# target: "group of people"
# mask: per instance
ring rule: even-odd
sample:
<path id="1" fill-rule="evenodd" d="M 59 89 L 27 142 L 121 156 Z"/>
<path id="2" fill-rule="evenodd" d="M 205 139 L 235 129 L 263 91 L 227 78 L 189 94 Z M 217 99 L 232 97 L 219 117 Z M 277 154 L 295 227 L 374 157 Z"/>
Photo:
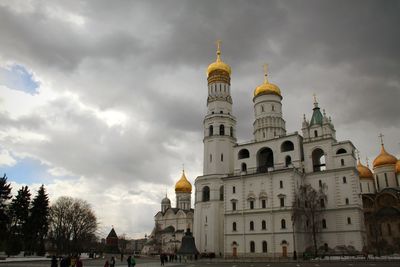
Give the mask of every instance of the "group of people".
<path id="1" fill-rule="evenodd" d="M 66 257 L 62 257 L 60 260 L 60 265 L 58 265 L 58 260 L 56 256 L 53 256 L 51 260 L 51 267 L 59 267 L 57 266 L 64 267 L 83 267 L 83 263 L 79 256 L 75 257 L 69 257 L 71 256 Z"/>
<path id="2" fill-rule="evenodd" d="M 110 260 L 107 259 L 104 265 L 104 267 L 115 267 L 115 265 L 116 261 L 114 256 L 112 256 Z M 133 256 L 129 256 L 127 259 L 127 261 L 128 267 L 134 267 L 136 264 L 135 258 Z M 121 258 L 121 262 L 123 258 L 123 256 L 122 255 Z"/>

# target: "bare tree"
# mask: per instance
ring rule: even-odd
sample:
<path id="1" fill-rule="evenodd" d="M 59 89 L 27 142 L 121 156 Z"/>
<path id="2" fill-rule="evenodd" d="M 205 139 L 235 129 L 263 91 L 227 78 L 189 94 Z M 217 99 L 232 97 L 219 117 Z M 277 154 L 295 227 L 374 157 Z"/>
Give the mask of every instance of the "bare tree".
<path id="1" fill-rule="evenodd" d="M 300 186 L 298 190 L 295 194 L 293 206 L 292 217 L 294 221 L 294 224 L 301 228 L 304 227 L 305 232 L 311 233 L 314 252 L 314 256 L 318 256 L 318 240 L 322 224 L 321 216 L 326 206 L 327 198 L 326 191 L 327 187 L 325 183 L 319 185 L 319 190 L 315 190 L 310 184 L 305 184 Z"/>
<path id="2" fill-rule="evenodd" d="M 50 227 L 49 236 L 56 248 L 58 253 L 73 253 L 71 252 L 79 253 L 88 249 L 84 244 L 88 244 L 87 240 L 92 240 L 97 229 L 97 219 L 91 208 L 90 204 L 83 200 L 69 197 L 61 197 L 50 207 Z"/>

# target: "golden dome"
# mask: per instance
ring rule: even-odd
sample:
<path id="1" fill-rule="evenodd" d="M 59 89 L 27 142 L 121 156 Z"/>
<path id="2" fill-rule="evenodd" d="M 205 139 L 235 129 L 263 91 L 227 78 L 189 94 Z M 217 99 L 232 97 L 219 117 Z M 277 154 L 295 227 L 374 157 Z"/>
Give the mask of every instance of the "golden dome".
<path id="1" fill-rule="evenodd" d="M 359 178 L 362 179 L 373 179 L 373 174 L 371 170 L 366 166 L 362 164 L 361 164 L 360 160 L 358 160 L 357 169 L 359 173 Z"/>
<path id="2" fill-rule="evenodd" d="M 219 70 L 227 72 L 230 76 L 231 74 L 231 67 L 227 64 L 222 61 L 220 56 L 221 54 L 220 45 L 220 41 L 217 41 L 217 57 L 216 61 L 210 64 L 207 69 L 207 76 L 209 76 L 211 72 L 216 71 L 214 70 Z"/>
<path id="3" fill-rule="evenodd" d="M 397 158 L 390 154 L 385 151 L 384 146 L 382 143 L 381 151 L 379 155 L 377 156 L 373 162 L 373 167 L 375 168 L 380 166 L 389 165 L 395 165 L 397 162 Z"/>
<path id="4" fill-rule="evenodd" d="M 180 179 L 176 184 L 175 187 L 175 192 L 191 193 L 192 189 L 192 185 L 191 184 L 187 179 L 185 175 L 185 174 L 184 170 Z"/>
<path id="5" fill-rule="evenodd" d="M 268 82 L 267 75 L 267 65 L 264 65 L 264 83 L 258 86 L 254 91 L 254 97 L 255 97 L 262 94 L 273 94 L 277 95 L 281 97 L 281 92 L 278 86 L 274 84 Z"/>
<path id="6" fill-rule="evenodd" d="M 396 164 L 396 170 L 395 168 L 396 174 L 399 174 L 400 172 L 400 160 L 398 160 Z"/>

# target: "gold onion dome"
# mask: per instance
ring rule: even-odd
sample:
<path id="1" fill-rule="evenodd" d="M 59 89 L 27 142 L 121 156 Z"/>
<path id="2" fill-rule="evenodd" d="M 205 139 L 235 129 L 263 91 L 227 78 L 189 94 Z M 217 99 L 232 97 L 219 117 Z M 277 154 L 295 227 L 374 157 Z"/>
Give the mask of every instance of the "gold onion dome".
<path id="1" fill-rule="evenodd" d="M 383 144 L 382 145 L 380 154 L 374 159 L 373 163 L 373 167 L 375 168 L 380 166 L 389 165 L 396 165 L 397 161 L 398 161 L 397 158 L 387 152 L 386 151 Z"/>
<path id="2" fill-rule="evenodd" d="M 222 61 L 220 56 L 221 54 L 220 45 L 220 41 L 217 41 L 217 57 L 216 61 L 210 64 L 207 69 L 207 76 L 208 76 L 214 71 L 218 70 L 227 72 L 230 76 L 231 74 L 231 67 L 227 64 Z"/>
<path id="3" fill-rule="evenodd" d="M 175 187 L 175 192 L 191 193 L 192 189 L 192 185 L 191 184 L 187 179 L 185 175 L 185 174 L 184 170 L 180 179 L 176 184 Z"/>
<path id="4" fill-rule="evenodd" d="M 361 163 L 360 159 L 358 159 L 357 170 L 359 174 L 359 178 L 362 179 L 373 179 L 373 174 L 371 170 L 366 166 Z"/>
<path id="5" fill-rule="evenodd" d="M 400 174 L 400 160 L 398 160 L 396 164 L 396 174 Z"/>
<path id="6" fill-rule="evenodd" d="M 280 88 L 276 85 L 271 83 L 270 84 L 267 78 L 268 74 L 267 73 L 267 65 L 264 65 L 264 80 L 263 84 L 259 85 L 254 91 L 254 97 L 255 97 L 262 94 L 274 94 L 279 96 L 282 97 L 281 94 Z"/>

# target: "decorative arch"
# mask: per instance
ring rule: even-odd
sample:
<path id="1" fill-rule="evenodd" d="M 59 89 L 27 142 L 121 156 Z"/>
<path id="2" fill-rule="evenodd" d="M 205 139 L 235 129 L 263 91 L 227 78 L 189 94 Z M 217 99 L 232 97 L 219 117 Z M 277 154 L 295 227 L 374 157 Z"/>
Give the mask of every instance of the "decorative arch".
<path id="1" fill-rule="evenodd" d="M 210 188 L 208 186 L 204 186 L 202 190 L 202 201 L 205 202 L 209 201 L 210 199 Z"/>
<path id="2" fill-rule="evenodd" d="M 250 155 L 248 150 L 246 149 L 241 149 L 238 153 L 238 159 L 242 159 L 249 158 Z"/>
<path id="3" fill-rule="evenodd" d="M 268 147 L 264 147 L 259 150 L 257 154 L 257 168 L 258 172 L 268 172 L 268 168 L 273 167 L 274 167 L 274 158 L 272 149 Z"/>
<path id="4" fill-rule="evenodd" d="M 225 127 L 222 123 L 219 127 L 219 135 L 221 135 L 221 136 L 225 135 Z"/>
<path id="5" fill-rule="evenodd" d="M 340 154 L 345 154 L 348 152 L 343 148 L 339 148 L 341 149 L 338 149 L 336 153 L 337 155 Z"/>
<path id="6" fill-rule="evenodd" d="M 292 142 L 288 140 L 286 141 L 284 141 L 281 145 L 281 152 L 285 152 L 292 151 L 294 150 L 294 146 L 293 142 Z"/>
<path id="7" fill-rule="evenodd" d="M 318 148 L 315 148 L 312 153 L 313 171 L 315 172 L 322 171 L 326 170 L 325 155 L 324 151 L 322 149 Z"/>

